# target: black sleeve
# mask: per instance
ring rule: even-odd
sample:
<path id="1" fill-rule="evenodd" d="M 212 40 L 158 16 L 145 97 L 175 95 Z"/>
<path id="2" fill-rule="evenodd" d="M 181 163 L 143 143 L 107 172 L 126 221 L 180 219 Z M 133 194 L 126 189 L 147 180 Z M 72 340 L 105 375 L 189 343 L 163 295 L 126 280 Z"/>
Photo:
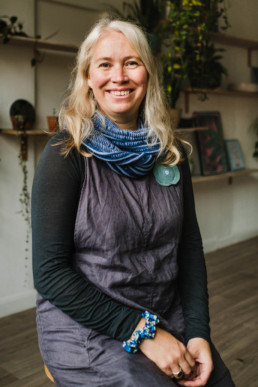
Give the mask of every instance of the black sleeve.
<path id="1" fill-rule="evenodd" d="M 122 341 L 128 339 L 141 317 L 141 313 L 116 302 L 83 279 L 72 267 L 72 257 L 74 250 L 74 228 L 79 198 L 84 176 L 84 161 L 82 156 L 74 149 L 66 159 L 61 154 L 61 145 L 55 145 L 65 137 L 62 132 L 49 141 L 43 153 L 34 178 L 32 193 L 32 230 L 33 252 L 33 265 L 34 285 L 39 294 L 81 324 Z"/>
<path id="2" fill-rule="evenodd" d="M 209 315 L 207 281 L 207 275 L 202 243 L 202 239 L 200 233 L 196 215 L 193 190 L 192 186 L 191 175 L 186 155 L 182 163 L 183 185 L 183 200 L 184 212 L 182 234 L 179 249 L 179 286 L 186 326 L 186 340 L 196 337 L 200 337 L 210 341 Z"/>

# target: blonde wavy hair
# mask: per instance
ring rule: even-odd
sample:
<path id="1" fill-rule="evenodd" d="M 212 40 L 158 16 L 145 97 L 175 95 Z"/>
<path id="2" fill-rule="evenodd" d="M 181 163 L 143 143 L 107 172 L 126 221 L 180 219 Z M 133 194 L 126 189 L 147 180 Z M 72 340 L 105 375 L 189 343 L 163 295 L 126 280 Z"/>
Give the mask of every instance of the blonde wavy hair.
<path id="1" fill-rule="evenodd" d="M 151 52 L 148 42 L 144 33 L 139 27 L 129 22 L 117 20 L 102 19 L 95 24 L 86 38 L 81 45 L 78 54 L 75 68 L 72 73 L 72 79 L 69 88 L 69 93 L 61 108 L 59 118 L 61 129 L 66 129 L 70 135 L 64 144 L 64 155 L 67 156 L 74 147 L 82 154 L 87 157 L 92 156 L 81 148 L 81 144 L 92 132 L 93 128 L 93 124 L 91 119 L 95 112 L 102 114 L 98 107 L 92 91 L 88 84 L 88 78 L 89 70 L 95 46 L 101 36 L 110 31 L 116 31 L 122 33 L 128 40 L 137 52 L 141 59 L 148 73 L 148 78 L 147 91 L 141 109 L 144 115 L 145 123 L 150 129 L 149 136 L 156 135 L 160 141 L 161 147 L 159 155 L 166 149 L 166 157 L 163 163 L 174 165 L 180 161 L 180 153 L 176 145 L 176 139 L 174 132 L 168 105 L 159 80 L 158 70 Z"/>

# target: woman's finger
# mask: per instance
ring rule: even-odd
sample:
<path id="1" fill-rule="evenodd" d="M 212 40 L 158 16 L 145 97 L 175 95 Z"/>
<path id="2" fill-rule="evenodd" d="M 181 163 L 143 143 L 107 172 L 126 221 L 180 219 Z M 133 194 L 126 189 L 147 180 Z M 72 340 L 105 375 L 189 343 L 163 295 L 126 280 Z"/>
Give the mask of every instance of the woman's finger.
<path id="1" fill-rule="evenodd" d="M 180 367 L 178 371 L 172 370 L 172 377 L 178 380 L 182 379 L 184 376 L 185 375 L 184 372 L 181 367 Z"/>
<path id="2" fill-rule="evenodd" d="M 186 360 L 189 364 L 192 369 L 196 367 L 196 363 L 193 357 L 189 352 L 188 350 L 185 354 L 185 358 Z"/>

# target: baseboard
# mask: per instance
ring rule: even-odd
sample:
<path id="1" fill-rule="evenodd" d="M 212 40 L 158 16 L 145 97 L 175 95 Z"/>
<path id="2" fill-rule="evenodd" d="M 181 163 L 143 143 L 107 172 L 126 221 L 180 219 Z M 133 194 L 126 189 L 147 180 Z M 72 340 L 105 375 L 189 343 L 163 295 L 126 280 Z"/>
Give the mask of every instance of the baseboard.
<path id="1" fill-rule="evenodd" d="M 23 311 L 30 308 L 34 307 L 36 303 L 36 292 L 34 289 L 30 289 L 25 291 L 21 293 L 10 296 L 0 298 L 0 317 L 4 317 L 9 315 Z"/>
<path id="2" fill-rule="evenodd" d="M 220 240 L 216 239 L 212 239 L 204 241 L 203 242 L 204 248 L 204 252 L 207 253 L 218 250 L 219 249 L 247 240 L 257 236 L 258 235 L 258 231 L 254 232 L 253 230 L 252 232 L 248 232 L 239 234 L 236 234 L 232 235 Z"/>

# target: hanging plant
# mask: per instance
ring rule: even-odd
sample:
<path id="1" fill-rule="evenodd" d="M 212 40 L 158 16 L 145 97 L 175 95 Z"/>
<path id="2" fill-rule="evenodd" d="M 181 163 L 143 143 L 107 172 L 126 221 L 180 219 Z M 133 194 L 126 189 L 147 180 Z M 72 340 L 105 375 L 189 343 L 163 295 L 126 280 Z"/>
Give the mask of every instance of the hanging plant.
<path id="1" fill-rule="evenodd" d="M 30 197 L 30 193 L 28 187 L 28 174 L 27 161 L 22 159 L 22 154 L 20 153 L 18 157 L 19 159 L 19 165 L 20 165 L 23 177 L 23 181 L 21 191 L 19 195 L 20 209 L 21 210 L 17 212 L 22 215 L 26 224 L 25 250 L 25 269 L 29 268 L 28 267 L 28 263 L 29 255 L 28 257 L 31 228 L 31 222 L 30 201 L 31 203 Z M 27 281 L 27 278 L 25 278 L 24 283 L 28 282 Z"/>

